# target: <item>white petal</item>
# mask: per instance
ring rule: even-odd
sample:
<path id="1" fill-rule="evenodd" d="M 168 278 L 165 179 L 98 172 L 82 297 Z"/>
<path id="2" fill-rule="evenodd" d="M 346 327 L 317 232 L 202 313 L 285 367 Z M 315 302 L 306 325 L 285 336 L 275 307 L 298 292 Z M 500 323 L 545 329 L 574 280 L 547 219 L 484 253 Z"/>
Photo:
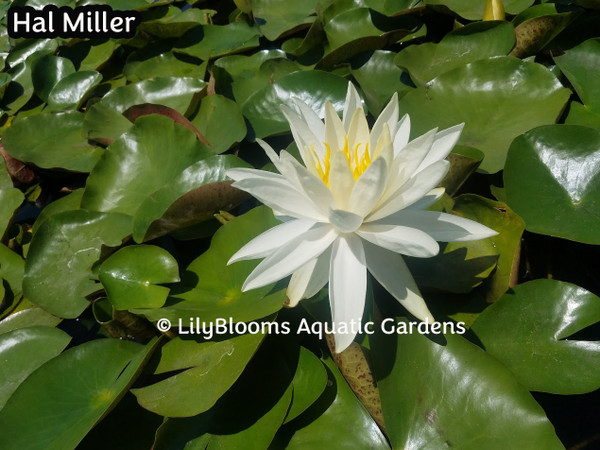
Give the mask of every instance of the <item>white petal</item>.
<path id="1" fill-rule="evenodd" d="M 315 223 L 311 221 L 303 220 L 291 220 L 274 227 L 262 233 L 250 241 L 231 257 L 227 264 L 231 264 L 238 261 L 265 257 L 297 237 L 310 229 Z"/>
<path id="2" fill-rule="evenodd" d="M 348 144 L 348 149 L 351 155 L 353 155 L 355 147 L 359 146 L 361 151 L 358 155 L 362 155 L 366 149 L 369 142 L 369 127 L 364 113 L 362 109 L 357 109 L 350 123 L 347 134 Z M 371 149 L 375 149 L 372 146 Z"/>
<path id="3" fill-rule="evenodd" d="M 332 104 L 327 101 L 325 105 L 325 141 L 330 147 L 331 152 L 342 150 L 344 148 L 346 137 L 345 130 L 339 117 Z"/>
<path id="4" fill-rule="evenodd" d="M 411 124 L 409 115 L 405 114 L 402 118 L 397 125 L 397 130 L 395 135 L 393 144 L 394 148 L 394 156 L 396 156 L 401 149 L 404 148 L 409 141 L 410 133 L 410 128 Z"/>
<path id="5" fill-rule="evenodd" d="M 498 234 L 497 232 L 483 225 L 468 219 L 454 215 L 440 212 L 426 211 L 406 211 L 402 210 L 395 214 L 382 219 L 379 223 L 393 224 L 415 228 L 421 230 L 429 235 L 437 241 L 448 242 L 455 242 L 477 240 L 487 238 Z"/>
<path id="6" fill-rule="evenodd" d="M 332 314 L 332 321 L 338 325 L 344 323 L 350 331 L 352 320 L 356 324 L 354 328 L 356 329 L 362 318 L 365 302 L 367 280 L 366 275 L 365 259 L 363 247 L 361 240 L 352 234 L 345 237 L 339 237 L 332 247 L 329 286 L 330 303 Z M 341 352 L 349 346 L 355 337 L 355 333 L 337 334 L 334 337 L 336 352 Z"/>
<path id="7" fill-rule="evenodd" d="M 317 224 L 312 228 L 284 246 L 280 248 L 271 255 L 262 261 L 247 278 L 241 290 L 245 291 L 264 286 L 284 278 L 300 268 L 302 266 L 325 251 L 335 239 L 337 234 L 333 228 L 327 224 Z"/>
<path id="8" fill-rule="evenodd" d="M 403 211 L 414 210 L 414 211 L 427 209 L 442 197 L 445 192 L 445 188 L 441 187 L 442 188 L 437 188 L 433 189 L 422 198 L 416 202 L 410 205 L 403 209 Z"/>
<path id="9" fill-rule="evenodd" d="M 357 109 L 362 109 L 362 102 L 360 97 L 355 87 L 350 83 L 349 83 L 343 111 L 343 122 L 344 130 L 349 130 L 350 123 Z M 364 109 L 363 112 L 364 115 Z"/>
<path id="10" fill-rule="evenodd" d="M 459 139 L 464 127 L 464 123 L 460 124 L 441 131 L 436 134 L 434 143 L 432 145 L 431 149 L 425 158 L 418 167 L 417 172 L 422 170 L 432 164 L 447 157 Z"/>
<path id="11" fill-rule="evenodd" d="M 412 314 L 419 319 L 431 323 L 435 321 L 428 309 L 412 276 L 401 255 L 386 250 L 368 243 L 364 243 L 365 252 L 368 269 L 378 282 Z"/>
<path id="12" fill-rule="evenodd" d="M 314 144 L 314 149 L 320 158 L 325 157 L 325 150 L 322 141 L 318 139 L 306 124 L 293 110 L 283 104 L 280 109 L 289 123 L 291 131 L 298 148 L 300 154 L 306 167 L 312 172 L 316 174 L 316 166 L 317 162 L 311 151 Z"/>
<path id="13" fill-rule="evenodd" d="M 312 259 L 292 274 L 286 293 L 288 298 L 288 306 L 292 307 L 296 306 L 301 299 L 305 298 L 309 298 L 317 294 L 327 283 L 329 279 L 329 270 L 331 250 L 328 249 L 316 258 Z"/>
<path id="14" fill-rule="evenodd" d="M 239 181 L 247 179 L 267 179 L 276 182 L 282 181 L 286 181 L 282 175 L 278 174 L 257 169 L 243 168 L 235 168 L 233 169 L 229 169 L 225 172 L 227 176 L 235 181 Z"/>
<path id="15" fill-rule="evenodd" d="M 292 217 L 317 221 L 326 221 L 326 215 L 317 209 L 315 205 L 302 194 L 295 189 L 287 180 L 275 180 L 265 177 L 263 178 L 247 178 L 233 183 L 234 187 L 247 192 L 272 209 L 277 210 L 279 214 L 284 214 Z"/>
<path id="16" fill-rule="evenodd" d="M 347 209 L 351 192 L 355 182 L 352 172 L 345 155 L 341 152 L 335 152 L 331 158 L 331 164 L 329 176 L 329 188 L 338 208 L 343 209 Z"/>
<path id="17" fill-rule="evenodd" d="M 384 124 L 387 124 L 391 135 L 395 135 L 397 124 L 398 126 L 398 117 L 399 113 L 398 108 L 398 95 L 395 91 L 390 101 L 380 114 L 375 123 L 371 131 L 371 139 L 370 148 L 375 149 L 384 127 Z"/>
<path id="18" fill-rule="evenodd" d="M 437 186 L 449 169 L 449 163 L 445 160 L 439 161 L 428 167 L 412 178 L 395 192 L 387 196 L 387 200 L 381 200 L 375 207 L 372 213 L 364 219 L 366 221 L 374 221 L 392 214 L 411 205 L 419 200 L 423 197 L 436 186 Z"/>
<path id="19" fill-rule="evenodd" d="M 436 255 L 439 251 L 439 245 L 434 239 L 425 232 L 415 228 L 385 224 L 363 224 L 360 229 L 356 232 L 360 237 L 378 246 L 394 252 L 416 257 L 431 257 Z"/>
<path id="20" fill-rule="evenodd" d="M 295 105 L 300 112 L 301 117 L 315 136 L 319 142 L 325 142 L 325 129 L 324 124 L 320 117 L 305 103 L 297 98 L 293 99 Z"/>
<path id="21" fill-rule="evenodd" d="M 332 225 L 342 233 L 350 233 L 356 231 L 361 225 L 363 220 L 362 216 L 347 211 L 336 209 L 330 209 L 328 218 L 331 225 Z"/>
<path id="22" fill-rule="evenodd" d="M 350 211 L 364 218 L 372 209 L 379 200 L 386 186 L 387 178 L 387 164 L 383 158 L 378 158 L 370 164 L 362 175 L 358 179 L 354 185 L 350 197 L 348 206 Z"/>

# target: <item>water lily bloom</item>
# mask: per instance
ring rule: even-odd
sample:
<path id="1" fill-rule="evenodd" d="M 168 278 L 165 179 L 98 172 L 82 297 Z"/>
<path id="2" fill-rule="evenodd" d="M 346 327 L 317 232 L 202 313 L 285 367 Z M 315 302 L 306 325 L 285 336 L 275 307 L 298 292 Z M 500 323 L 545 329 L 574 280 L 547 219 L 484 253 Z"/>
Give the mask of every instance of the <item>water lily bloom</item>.
<path id="1" fill-rule="evenodd" d="M 425 210 L 443 194 L 443 188 L 436 188 L 449 169 L 449 164 L 445 159 L 459 138 L 463 124 L 440 131 L 435 129 L 409 142 L 410 122 L 408 115 L 400 120 L 396 93 L 370 129 L 357 90 L 350 83 L 341 120 L 331 104 L 326 102 L 324 123 L 308 105 L 298 99 L 293 100 L 295 109 L 282 105 L 304 165 L 284 150 L 279 155 L 265 142 L 258 140 L 280 174 L 252 169 L 231 169 L 226 174 L 235 181 L 234 186 L 249 193 L 271 208 L 282 223 L 256 237 L 234 254 L 228 264 L 241 260 L 265 258 L 245 280 L 243 291 L 261 287 L 291 275 L 287 293 L 290 307 L 314 295 L 328 283 L 332 321 L 336 324 L 347 324 L 348 332 L 335 334 L 336 351 L 343 351 L 355 338 L 352 323 L 360 323 L 365 303 L 368 270 L 378 282 L 412 314 L 421 320 L 434 321 L 401 255 L 430 258 L 439 252 L 438 241 L 467 241 L 485 238 L 496 234 L 493 230 L 473 221 L 450 214 Z"/>

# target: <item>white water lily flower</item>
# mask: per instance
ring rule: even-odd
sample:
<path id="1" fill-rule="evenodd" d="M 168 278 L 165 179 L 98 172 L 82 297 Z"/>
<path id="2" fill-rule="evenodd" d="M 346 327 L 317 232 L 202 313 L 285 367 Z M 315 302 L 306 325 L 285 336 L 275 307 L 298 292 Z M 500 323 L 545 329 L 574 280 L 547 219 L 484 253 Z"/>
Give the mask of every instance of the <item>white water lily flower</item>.
<path id="1" fill-rule="evenodd" d="M 243 291 L 258 288 L 292 275 L 287 292 L 290 306 L 296 305 L 301 299 L 313 296 L 328 283 L 332 319 L 335 325 L 348 324 L 348 333 L 335 335 L 336 352 L 343 351 L 355 338 L 351 323 L 360 323 L 365 303 L 368 270 L 409 312 L 421 320 L 434 321 L 401 255 L 432 257 L 440 251 L 437 241 L 465 241 L 482 239 L 497 234 L 493 230 L 473 221 L 445 213 L 426 211 L 445 191 L 436 187 L 448 171 L 449 164 L 445 159 L 459 138 L 463 124 L 439 131 L 435 129 L 409 142 L 410 123 L 408 115 L 399 120 L 397 94 L 392 97 L 370 131 L 358 92 L 350 83 L 341 121 L 330 102 L 325 103 L 325 123 L 303 102 L 294 98 L 295 110 L 282 106 L 305 166 L 285 151 L 277 154 L 266 142 L 259 142 L 280 174 L 252 169 L 231 169 L 226 174 L 236 181 L 233 186 L 249 193 L 271 208 L 283 223 L 259 235 L 234 254 L 229 263 L 248 259 L 265 258 L 245 280 Z"/>

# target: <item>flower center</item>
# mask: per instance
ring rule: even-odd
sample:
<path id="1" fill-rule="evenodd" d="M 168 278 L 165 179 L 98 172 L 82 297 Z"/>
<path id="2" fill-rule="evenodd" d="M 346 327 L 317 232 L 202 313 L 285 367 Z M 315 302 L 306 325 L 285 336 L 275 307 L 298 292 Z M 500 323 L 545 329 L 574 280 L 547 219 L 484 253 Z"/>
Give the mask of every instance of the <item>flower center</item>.
<path id="1" fill-rule="evenodd" d="M 357 143 L 352 151 L 350 150 L 347 135 L 344 138 L 345 143 L 343 149 L 337 151 L 342 151 L 345 156 L 355 181 L 360 177 L 371 163 L 371 159 L 370 155 L 368 142 L 361 142 Z M 324 184 L 329 187 L 329 177 L 331 166 L 331 149 L 328 143 L 324 142 L 326 152 L 323 158 L 320 158 L 313 146 L 312 151 L 315 161 L 316 170 Z"/>

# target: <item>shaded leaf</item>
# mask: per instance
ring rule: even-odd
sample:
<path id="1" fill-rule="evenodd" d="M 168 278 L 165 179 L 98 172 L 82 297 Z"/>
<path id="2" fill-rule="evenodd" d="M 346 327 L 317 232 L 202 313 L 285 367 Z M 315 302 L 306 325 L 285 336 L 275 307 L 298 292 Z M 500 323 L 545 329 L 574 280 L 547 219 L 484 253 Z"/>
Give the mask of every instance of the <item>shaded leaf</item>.
<path id="1" fill-rule="evenodd" d="M 61 111 L 75 109 L 79 109 L 88 94 L 95 86 L 99 84 L 102 78 L 101 74 L 95 71 L 80 71 L 66 76 L 59 81 L 53 88 L 48 96 L 48 105 L 51 111 Z"/>

